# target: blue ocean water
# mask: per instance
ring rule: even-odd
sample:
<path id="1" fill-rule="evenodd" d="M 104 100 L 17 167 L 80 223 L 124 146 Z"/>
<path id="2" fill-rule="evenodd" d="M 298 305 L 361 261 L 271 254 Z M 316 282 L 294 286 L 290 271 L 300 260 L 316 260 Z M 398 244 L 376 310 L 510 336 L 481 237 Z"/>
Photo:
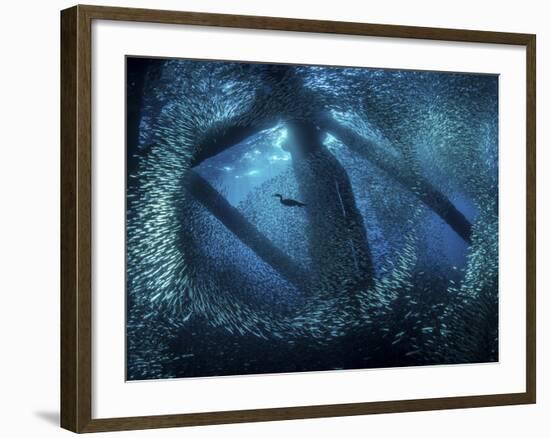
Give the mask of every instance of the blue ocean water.
<path id="1" fill-rule="evenodd" d="M 486 362 L 498 361 L 498 77 L 493 75 L 338 67 L 281 65 L 130 57 L 127 61 L 127 374 L 128 380 Z"/>

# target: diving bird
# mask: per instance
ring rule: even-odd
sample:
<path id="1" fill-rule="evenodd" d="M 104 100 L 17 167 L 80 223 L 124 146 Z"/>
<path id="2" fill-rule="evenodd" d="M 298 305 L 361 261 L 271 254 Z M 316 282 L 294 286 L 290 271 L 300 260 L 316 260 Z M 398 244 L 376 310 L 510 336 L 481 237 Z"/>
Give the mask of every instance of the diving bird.
<path id="1" fill-rule="evenodd" d="M 279 197 L 280 201 L 281 204 L 285 206 L 292 207 L 302 207 L 306 206 L 306 204 L 292 199 L 286 199 L 280 194 L 274 194 L 273 197 Z"/>

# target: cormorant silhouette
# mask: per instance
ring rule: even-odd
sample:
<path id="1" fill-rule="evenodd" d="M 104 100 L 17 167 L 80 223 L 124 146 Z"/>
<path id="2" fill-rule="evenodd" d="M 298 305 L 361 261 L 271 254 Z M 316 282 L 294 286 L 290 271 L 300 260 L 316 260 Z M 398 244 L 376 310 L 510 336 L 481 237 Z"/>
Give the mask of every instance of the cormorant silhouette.
<path id="1" fill-rule="evenodd" d="M 281 194 L 274 194 L 273 197 L 279 197 L 280 201 L 281 204 L 285 206 L 292 207 L 302 207 L 306 206 L 306 204 L 289 198 L 285 199 Z"/>

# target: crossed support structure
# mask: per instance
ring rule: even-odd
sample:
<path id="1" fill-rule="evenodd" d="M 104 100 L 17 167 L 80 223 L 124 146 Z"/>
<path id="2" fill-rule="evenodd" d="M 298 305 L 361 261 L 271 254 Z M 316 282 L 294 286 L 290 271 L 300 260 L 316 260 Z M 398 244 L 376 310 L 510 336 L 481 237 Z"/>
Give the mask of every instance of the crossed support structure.
<path id="1" fill-rule="evenodd" d="M 367 287 L 372 283 L 372 265 L 366 232 L 359 212 L 355 204 L 352 187 L 345 169 L 322 143 L 322 134 L 327 131 L 338 138 L 352 150 L 360 154 L 408 189 L 415 185 L 421 189 L 414 194 L 436 213 L 466 242 L 470 242 L 471 224 L 443 193 L 439 191 L 427 180 L 414 174 L 408 169 L 403 169 L 399 162 L 389 157 L 379 145 L 361 136 L 324 113 L 312 121 L 292 121 L 288 123 L 290 138 L 288 149 L 292 155 L 293 167 L 299 186 L 301 197 L 308 206 L 306 210 L 308 225 L 306 231 L 310 255 L 316 270 L 314 277 L 282 252 L 206 181 L 194 172 L 190 172 L 188 188 L 190 194 L 238 238 L 283 277 L 301 290 L 312 286 L 311 276 L 325 282 L 328 277 L 334 277 L 331 273 L 338 268 L 338 278 L 348 278 L 358 286 Z M 257 132 L 249 126 L 226 130 L 226 135 L 219 138 L 214 142 L 218 153 L 239 143 Z M 203 157 L 214 156 L 210 153 L 203 153 Z M 334 259 L 340 262 L 335 268 Z M 196 160 L 194 164 L 198 164 L 203 160 Z"/>
<path id="2" fill-rule="evenodd" d="M 332 281 L 334 287 L 340 287 L 340 279 L 344 278 L 352 288 L 369 286 L 373 280 L 373 271 L 367 236 L 361 215 L 357 208 L 350 180 L 344 168 L 323 144 L 322 137 L 327 132 L 337 138 L 351 150 L 365 158 L 407 189 L 412 191 L 422 202 L 436 213 L 466 242 L 471 242 L 471 224 L 449 199 L 425 178 L 409 169 L 401 162 L 389 154 L 382 145 L 364 137 L 338 121 L 328 113 L 319 111 L 312 117 L 296 117 L 285 123 L 290 135 L 286 149 L 291 153 L 293 169 L 298 183 L 301 199 L 309 206 L 304 210 L 308 221 L 306 236 L 314 272 L 308 272 L 280 250 L 205 180 L 191 169 L 186 190 L 230 231 L 282 277 L 301 290 L 306 291 L 320 282 L 325 286 Z M 253 122 L 243 125 L 241 120 L 219 130 L 215 128 L 203 139 L 191 164 L 193 167 L 210 158 L 275 125 L 279 121 L 271 118 L 259 121 L 252 117 Z M 285 80 L 299 92 L 309 97 L 310 106 L 315 100 L 296 75 L 292 74 Z M 262 106 L 266 96 L 260 95 L 255 105 Z M 279 83 L 281 78 L 276 76 L 274 82 Z"/>

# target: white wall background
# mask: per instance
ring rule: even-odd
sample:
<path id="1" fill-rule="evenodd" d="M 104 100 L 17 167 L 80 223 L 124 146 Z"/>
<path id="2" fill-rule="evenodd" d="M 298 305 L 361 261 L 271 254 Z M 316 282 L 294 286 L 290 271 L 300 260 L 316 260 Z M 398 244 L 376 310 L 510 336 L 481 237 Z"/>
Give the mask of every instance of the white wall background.
<path id="1" fill-rule="evenodd" d="M 68 1 L 50 1 L 5 2 L 0 20 L 1 44 L 0 90 L 0 292 L 0 434 L 10 437 L 33 437 L 70 436 L 58 427 L 59 372 L 59 99 L 59 10 L 74 5 Z M 545 379 L 544 367 L 549 363 L 549 350 L 542 347 L 550 326 L 543 318 L 548 311 L 544 292 L 549 286 L 549 275 L 544 271 L 550 233 L 542 225 L 550 221 L 550 211 L 545 204 L 549 188 L 544 169 L 550 164 L 548 152 L 542 149 L 549 132 L 543 126 L 550 94 L 544 78 L 550 77 L 548 61 L 550 33 L 545 2 L 533 0 L 519 2 L 466 0 L 456 2 L 426 1 L 360 2 L 356 0 L 318 1 L 279 0 L 268 2 L 241 0 L 226 2 L 222 0 L 160 0 L 154 1 L 112 0 L 95 4 L 338 20 L 536 33 L 538 38 L 538 234 L 539 401 L 537 405 L 295 421 L 119 433 L 104 436 L 171 437 L 185 433 L 187 437 L 215 437 L 345 436 L 465 437 L 513 437 L 520 436 L 543 437 L 548 427 L 546 415 L 550 408 L 550 381 Z"/>

